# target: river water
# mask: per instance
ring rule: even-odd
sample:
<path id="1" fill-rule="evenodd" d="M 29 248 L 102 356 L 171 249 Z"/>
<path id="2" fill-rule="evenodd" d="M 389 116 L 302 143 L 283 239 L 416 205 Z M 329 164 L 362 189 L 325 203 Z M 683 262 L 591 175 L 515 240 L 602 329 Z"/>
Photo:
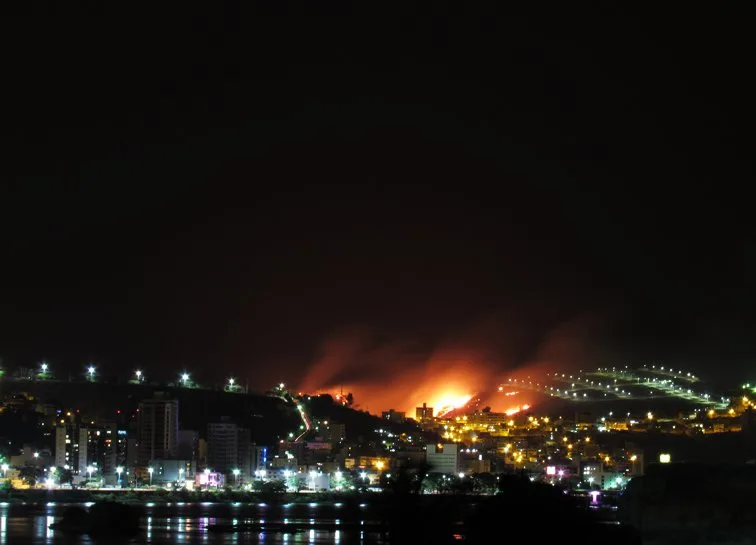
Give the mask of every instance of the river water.
<path id="1" fill-rule="evenodd" d="M 168 544 L 236 544 L 240 543 L 331 544 L 359 544 L 370 545 L 380 542 L 380 536 L 373 525 L 374 521 L 367 504 L 361 504 L 347 509 L 342 503 L 316 502 L 308 504 L 218 503 L 145 504 L 142 522 L 142 533 L 131 543 Z M 43 504 L 0 504 L 0 545 L 45 544 L 61 543 L 72 544 L 94 543 L 86 536 L 70 537 L 48 527 L 60 518 L 67 507 L 80 504 L 47 503 Z M 297 532 L 285 533 L 253 529 L 239 532 L 219 533 L 207 530 L 211 526 L 253 525 L 262 523 L 271 524 L 292 524 L 298 528 Z M 343 523 L 344 529 L 337 528 Z"/>

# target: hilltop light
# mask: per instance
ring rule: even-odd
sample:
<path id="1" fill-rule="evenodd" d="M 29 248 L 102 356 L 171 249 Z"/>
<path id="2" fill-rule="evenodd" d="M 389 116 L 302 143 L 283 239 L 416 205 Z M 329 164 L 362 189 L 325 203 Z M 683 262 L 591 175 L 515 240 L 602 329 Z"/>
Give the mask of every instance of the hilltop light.
<path id="1" fill-rule="evenodd" d="M 185 372 L 186 373 L 182 373 L 181 377 L 181 381 L 184 383 L 188 382 L 189 378 L 190 378 L 189 374 Z"/>
<path id="2" fill-rule="evenodd" d="M 229 378 L 228 381 L 229 385 L 232 386 L 234 385 L 235 381 L 235 379 L 233 378 Z"/>
<path id="3" fill-rule="evenodd" d="M 48 371 L 48 364 L 43 362 L 41 365 L 41 369 L 43 373 Z"/>
<path id="4" fill-rule="evenodd" d="M 94 366 L 89 366 L 87 370 L 87 374 L 91 377 L 92 377 L 96 374 L 95 373 L 96 370 Z"/>

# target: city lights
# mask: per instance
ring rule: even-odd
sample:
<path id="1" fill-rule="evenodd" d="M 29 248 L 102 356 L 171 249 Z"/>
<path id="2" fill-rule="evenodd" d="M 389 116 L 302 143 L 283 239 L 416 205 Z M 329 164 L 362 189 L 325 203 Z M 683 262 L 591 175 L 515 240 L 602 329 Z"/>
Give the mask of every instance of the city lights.
<path id="1" fill-rule="evenodd" d="M 149 476 L 149 482 L 150 486 L 152 485 L 152 481 L 153 477 L 154 469 L 153 467 L 148 467 L 147 469 Z"/>

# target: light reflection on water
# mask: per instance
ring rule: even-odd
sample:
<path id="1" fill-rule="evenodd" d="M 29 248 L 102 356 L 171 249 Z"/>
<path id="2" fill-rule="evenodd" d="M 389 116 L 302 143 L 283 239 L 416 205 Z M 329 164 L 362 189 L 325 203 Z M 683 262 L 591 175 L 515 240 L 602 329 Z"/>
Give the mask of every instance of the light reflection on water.
<path id="1" fill-rule="evenodd" d="M 259 543 L 269 545 L 283 544 L 290 545 L 316 545 L 352 543 L 364 545 L 378 541 L 375 534 L 361 531 L 361 527 L 353 528 L 339 517 L 341 515 L 335 505 L 321 502 L 316 509 L 308 505 L 244 505 L 216 504 L 210 505 L 190 504 L 169 506 L 159 505 L 148 507 L 141 523 L 142 534 L 133 542 L 160 545 L 226 544 Z M 0 505 L 0 545 L 51 544 L 92 544 L 87 536 L 72 537 L 50 528 L 51 524 L 60 519 L 63 513 L 71 505 L 58 503 L 51 505 Z M 242 529 L 235 532 L 214 532 L 207 530 L 214 525 L 225 526 L 260 524 L 306 525 L 301 531 L 288 532 L 264 531 L 254 528 Z M 326 529 L 320 525 L 334 525 Z M 363 508 L 361 517 L 366 515 Z M 357 524 L 365 524 L 364 519 Z"/>

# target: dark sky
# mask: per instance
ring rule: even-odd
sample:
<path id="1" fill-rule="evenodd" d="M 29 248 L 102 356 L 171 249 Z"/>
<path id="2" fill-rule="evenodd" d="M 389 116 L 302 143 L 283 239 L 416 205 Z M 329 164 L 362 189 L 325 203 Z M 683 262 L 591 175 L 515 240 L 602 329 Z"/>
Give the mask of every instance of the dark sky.
<path id="1" fill-rule="evenodd" d="M 369 333 L 376 343 L 406 341 L 422 350 L 460 337 L 484 344 L 516 335 L 502 368 L 531 360 L 543 341 L 564 324 L 587 318 L 600 326 L 575 342 L 597 344 L 617 361 L 665 361 L 715 375 L 747 376 L 754 356 L 756 252 L 750 184 L 753 180 L 753 44 L 748 21 L 713 17 L 695 23 L 653 22 L 623 17 L 576 25 L 557 20 L 438 13 L 382 19 L 280 15 L 274 18 L 232 11 L 162 24 L 116 18 L 63 21 L 39 17 L 11 22 L 3 46 L 3 179 L 0 200 L 0 355 L 8 366 L 47 360 L 73 371 L 92 360 L 113 371 L 144 367 L 167 377 L 183 366 L 209 381 L 229 373 L 259 377 L 262 386 L 279 379 L 298 382 L 326 340 L 356 328 Z M 485 339 L 465 336 L 481 322 L 488 323 Z M 501 315 L 508 326 L 490 328 Z"/>

